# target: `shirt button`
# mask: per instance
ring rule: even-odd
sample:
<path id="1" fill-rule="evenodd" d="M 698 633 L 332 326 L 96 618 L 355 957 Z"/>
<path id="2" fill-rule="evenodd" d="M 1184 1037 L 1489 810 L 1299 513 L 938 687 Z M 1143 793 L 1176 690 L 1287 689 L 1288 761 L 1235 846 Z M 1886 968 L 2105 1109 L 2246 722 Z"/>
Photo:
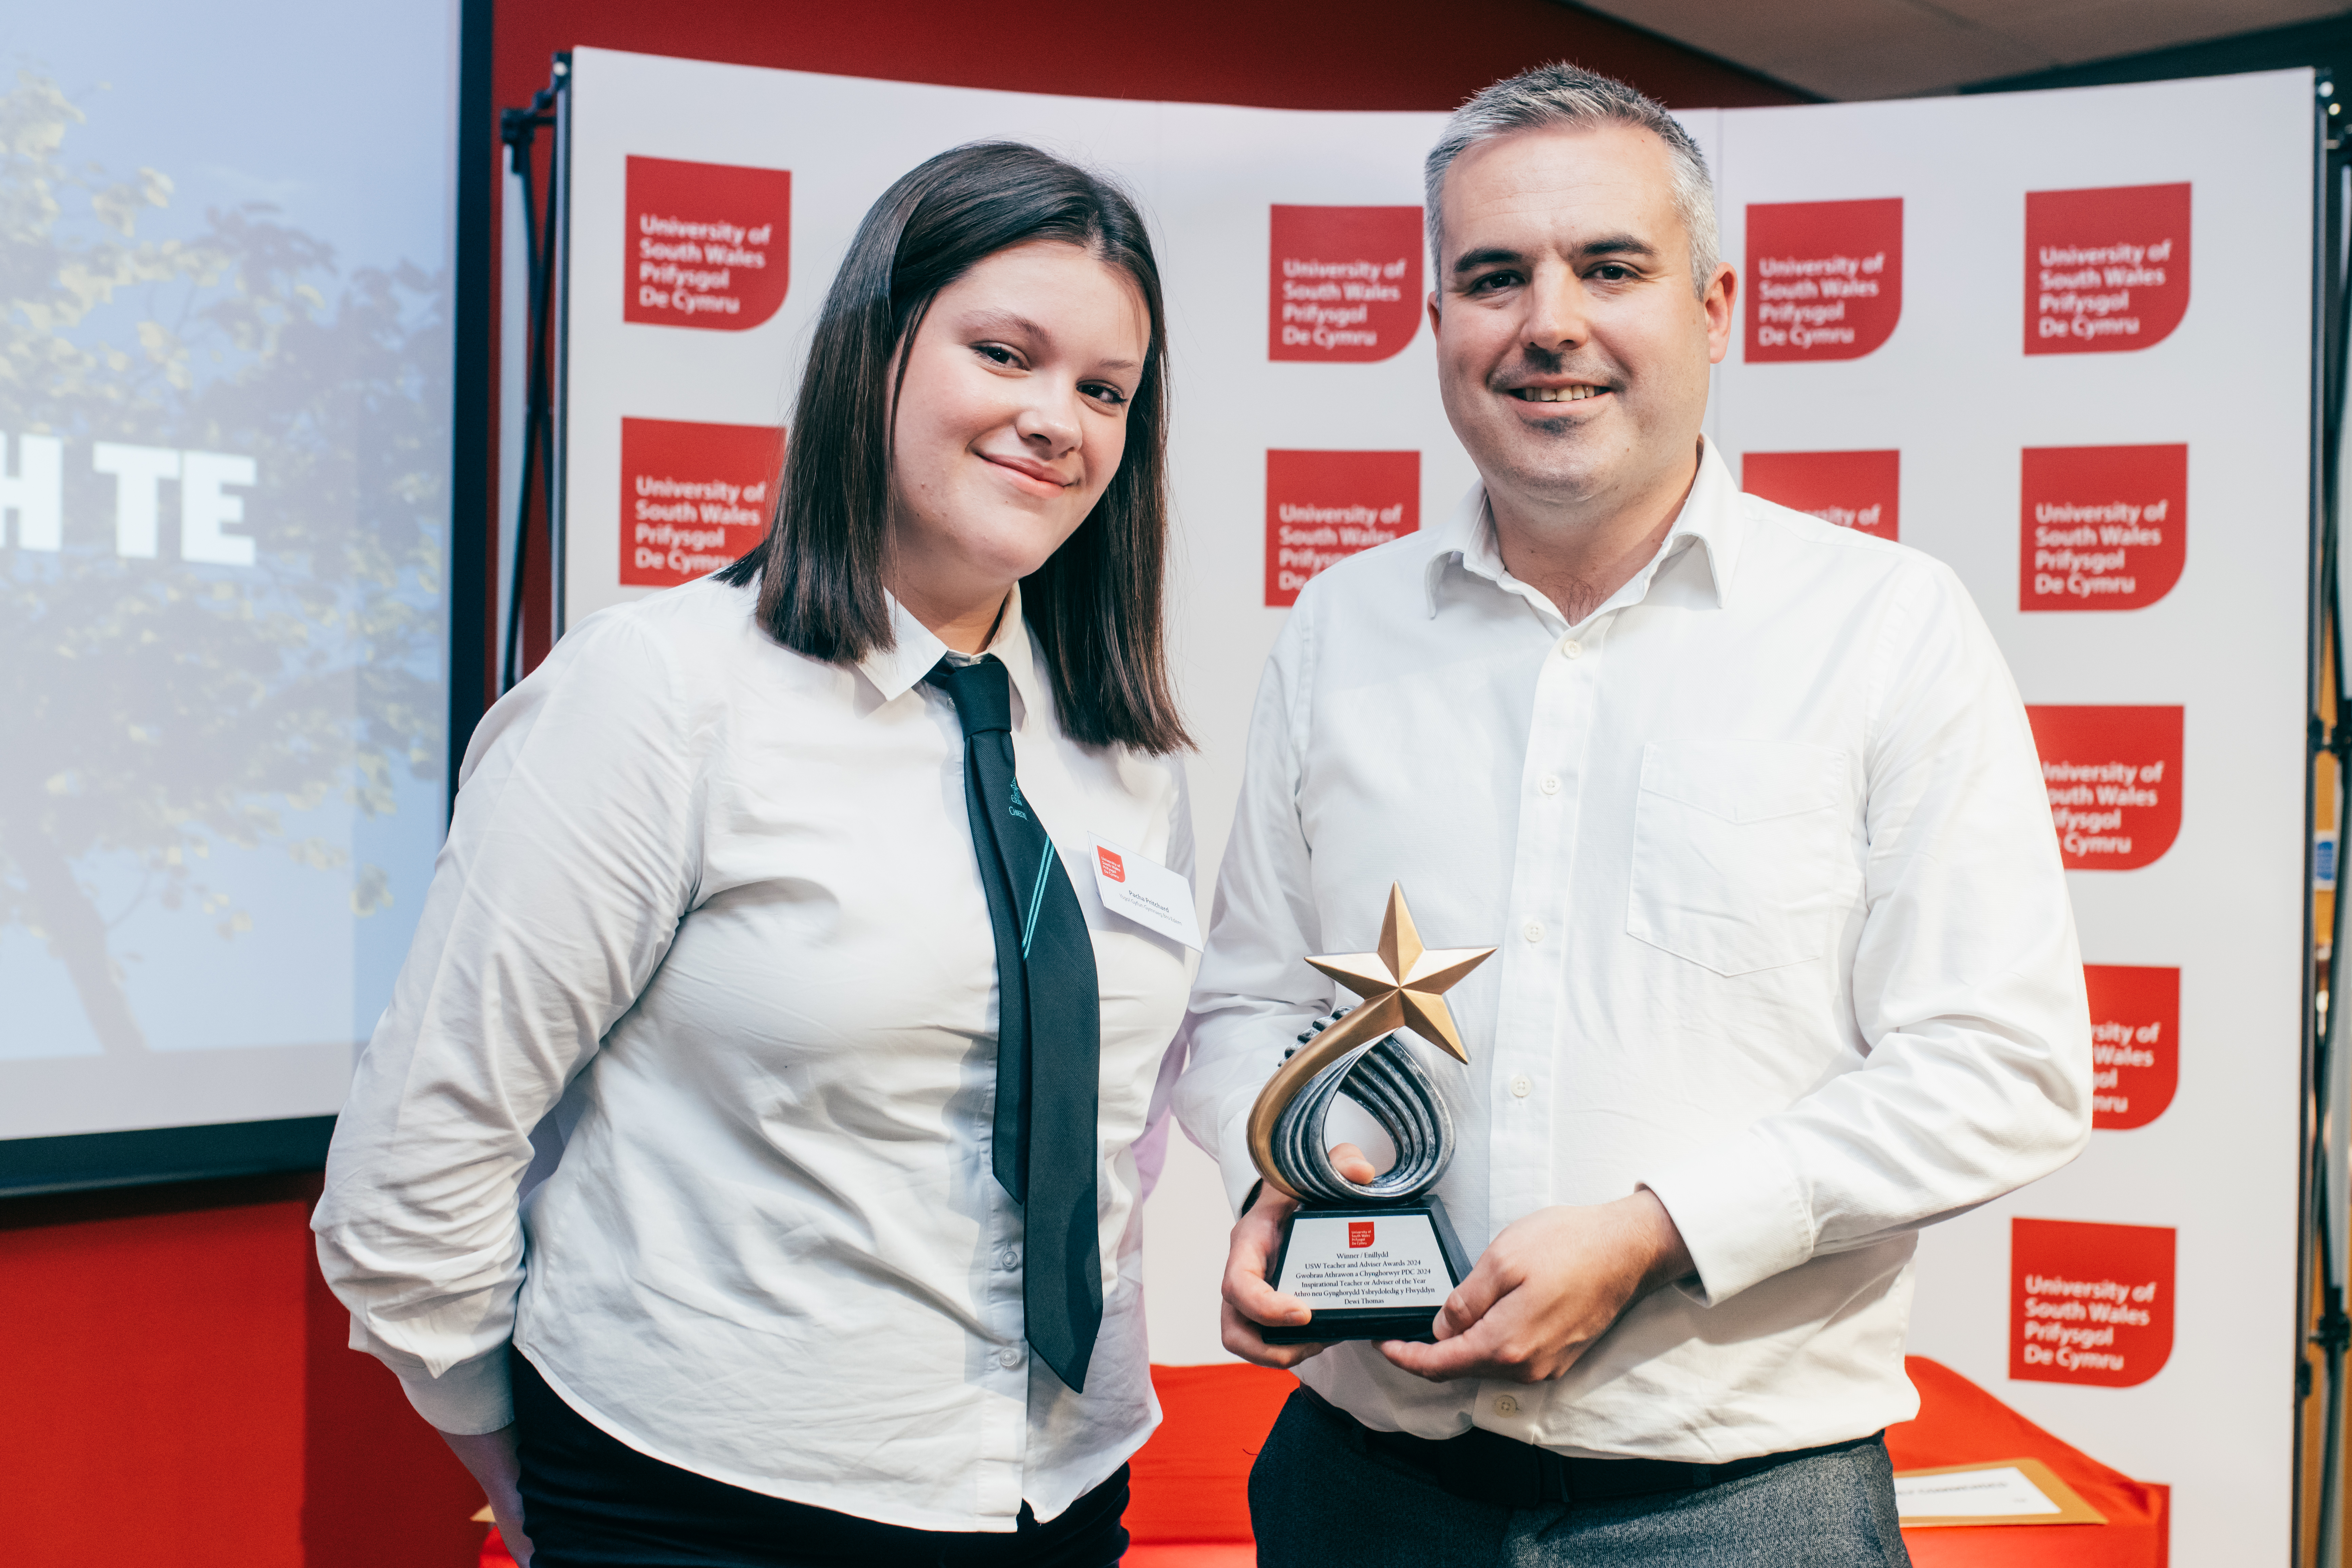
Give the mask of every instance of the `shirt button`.
<path id="1" fill-rule="evenodd" d="M 1525 1099 L 1532 1092 L 1532 1084 L 1530 1079 L 1525 1076 L 1516 1076 L 1510 1080 L 1509 1087 L 1510 1092 L 1515 1098 Z"/>
<path id="2" fill-rule="evenodd" d="M 1538 942 L 1544 938 L 1545 928 L 1541 921 L 1530 921 L 1523 928 L 1523 937 L 1529 942 Z"/>
<path id="3" fill-rule="evenodd" d="M 1021 1364 L 1023 1358 L 1022 1352 L 1017 1347 L 1006 1346 L 996 1352 L 996 1359 L 1000 1366 L 1009 1370 L 1016 1368 Z"/>
<path id="4" fill-rule="evenodd" d="M 1519 1408 L 1518 1403 L 1513 1395 L 1505 1394 L 1497 1397 L 1494 1402 L 1493 1407 L 1496 1414 L 1507 1416 L 1516 1415 Z"/>
<path id="5" fill-rule="evenodd" d="M 1012 1270 L 1019 1266 L 1019 1255 L 1010 1247 L 1005 1247 L 997 1254 L 996 1260 L 998 1267 L 1004 1270 Z"/>
<path id="6" fill-rule="evenodd" d="M 1580 642 L 1574 640 L 1567 640 L 1562 643 L 1559 649 L 1561 657 L 1571 660 L 1580 658 L 1583 651 Z"/>
<path id="7" fill-rule="evenodd" d="M 1557 795 L 1561 787 L 1561 783 L 1558 775 L 1548 773 L 1542 777 L 1539 785 L 1541 792 L 1548 795 Z"/>

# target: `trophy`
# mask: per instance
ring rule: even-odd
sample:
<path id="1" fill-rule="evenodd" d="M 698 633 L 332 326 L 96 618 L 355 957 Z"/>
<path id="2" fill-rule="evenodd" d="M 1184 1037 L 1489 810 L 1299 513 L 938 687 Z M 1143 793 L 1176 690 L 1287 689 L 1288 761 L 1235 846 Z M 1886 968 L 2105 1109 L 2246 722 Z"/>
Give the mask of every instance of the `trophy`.
<path id="1" fill-rule="evenodd" d="M 1432 1340 L 1433 1317 L 1471 1265 L 1433 1188 L 1452 1158 L 1456 1138 L 1449 1109 L 1426 1068 L 1393 1030 L 1404 1026 L 1466 1064 L 1469 1059 L 1442 994 L 1493 953 L 1494 948 L 1425 950 L 1398 886 L 1392 886 L 1377 952 L 1309 958 L 1308 963 L 1363 999 L 1307 1033 L 1257 1096 L 1246 1127 L 1251 1156 L 1266 1184 L 1299 1202 L 1268 1274 L 1269 1283 L 1314 1310 L 1306 1325 L 1261 1327 L 1269 1344 L 1359 1339 Z M 1324 1125 L 1334 1100 L 1344 1094 L 1370 1116 L 1395 1145 L 1396 1162 L 1369 1184 L 1342 1177 L 1332 1163 Z"/>

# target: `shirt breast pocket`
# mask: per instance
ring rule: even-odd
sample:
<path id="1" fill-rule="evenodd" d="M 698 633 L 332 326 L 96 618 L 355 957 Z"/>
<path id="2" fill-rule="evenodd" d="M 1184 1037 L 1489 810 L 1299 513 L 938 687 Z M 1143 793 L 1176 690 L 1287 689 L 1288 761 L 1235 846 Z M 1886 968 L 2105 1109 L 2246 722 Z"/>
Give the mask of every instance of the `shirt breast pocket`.
<path id="1" fill-rule="evenodd" d="M 1627 934 L 1727 977 L 1822 957 L 1829 946 L 1841 846 L 1846 831 L 1847 754 L 1842 750 L 1800 743 L 1754 741 L 1667 741 L 1645 744 L 1633 820 Z"/>

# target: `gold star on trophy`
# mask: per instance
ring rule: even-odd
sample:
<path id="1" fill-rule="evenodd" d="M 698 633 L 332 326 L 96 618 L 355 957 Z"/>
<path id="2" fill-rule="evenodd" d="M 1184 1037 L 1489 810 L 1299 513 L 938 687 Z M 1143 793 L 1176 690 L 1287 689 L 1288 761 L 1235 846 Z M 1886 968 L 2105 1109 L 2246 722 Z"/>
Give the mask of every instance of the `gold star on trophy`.
<path id="1" fill-rule="evenodd" d="M 1278 1172 L 1273 1152 L 1275 1130 L 1286 1106 L 1325 1068 L 1357 1047 L 1406 1026 L 1466 1064 L 1469 1059 L 1443 994 L 1494 952 L 1494 948 L 1429 950 L 1423 945 L 1399 885 L 1392 885 L 1377 952 L 1309 957 L 1309 964 L 1363 998 L 1361 1004 L 1298 1048 L 1269 1079 L 1255 1103 L 1246 1130 L 1252 1160 L 1269 1185 L 1295 1199 L 1302 1196 Z"/>

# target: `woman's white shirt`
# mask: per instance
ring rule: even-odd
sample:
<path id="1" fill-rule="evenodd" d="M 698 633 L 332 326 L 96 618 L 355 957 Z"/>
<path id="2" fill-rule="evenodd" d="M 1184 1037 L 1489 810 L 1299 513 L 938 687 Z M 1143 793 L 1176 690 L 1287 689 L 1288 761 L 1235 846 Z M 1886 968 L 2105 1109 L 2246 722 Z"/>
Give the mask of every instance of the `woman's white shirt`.
<path id="1" fill-rule="evenodd" d="M 428 1421 L 455 1434 L 494 1430 L 510 1420 L 505 1363 L 509 1341 L 581 1415 L 637 1451 L 742 1488 L 902 1526 L 938 1531 L 1011 1531 L 1024 1500 L 1044 1521 L 1113 1474 L 1155 1425 L 1140 1298 L 1139 1141 L 1164 1107 L 1163 1062 L 1184 1008 L 1192 955 L 1106 910 L 1096 892 L 1089 833 L 1192 875 L 1190 812 L 1180 763 L 1068 740 L 1014 599 L 991 649 L 1010 670 L 1018 781 L 1053 834 L 1092 931 L 1102 999 L 1098 1191 L 1104 1321 L 1082 1394 L 1028 1354 L 1021 1300 L 1022 1214 L 991 1174 L 997 966 L 965 808 L 962 736 L 951 703 L 922 679 L 947 649 L 893 602 L 897 647 L 846 668 L 790 652 L 755 625 L 752 591 L 708 579 L 590 617 L 485 719 L 467 752 L 452 826 L 392 1003 L 359 1064 L 314 1222 L 324 1272 L 353 1313 L 353 1343 L 384 1359 Z M 534 1130 L 551 1114 L 567 1137 L 555 1172 L 517 1209 Z"/>

